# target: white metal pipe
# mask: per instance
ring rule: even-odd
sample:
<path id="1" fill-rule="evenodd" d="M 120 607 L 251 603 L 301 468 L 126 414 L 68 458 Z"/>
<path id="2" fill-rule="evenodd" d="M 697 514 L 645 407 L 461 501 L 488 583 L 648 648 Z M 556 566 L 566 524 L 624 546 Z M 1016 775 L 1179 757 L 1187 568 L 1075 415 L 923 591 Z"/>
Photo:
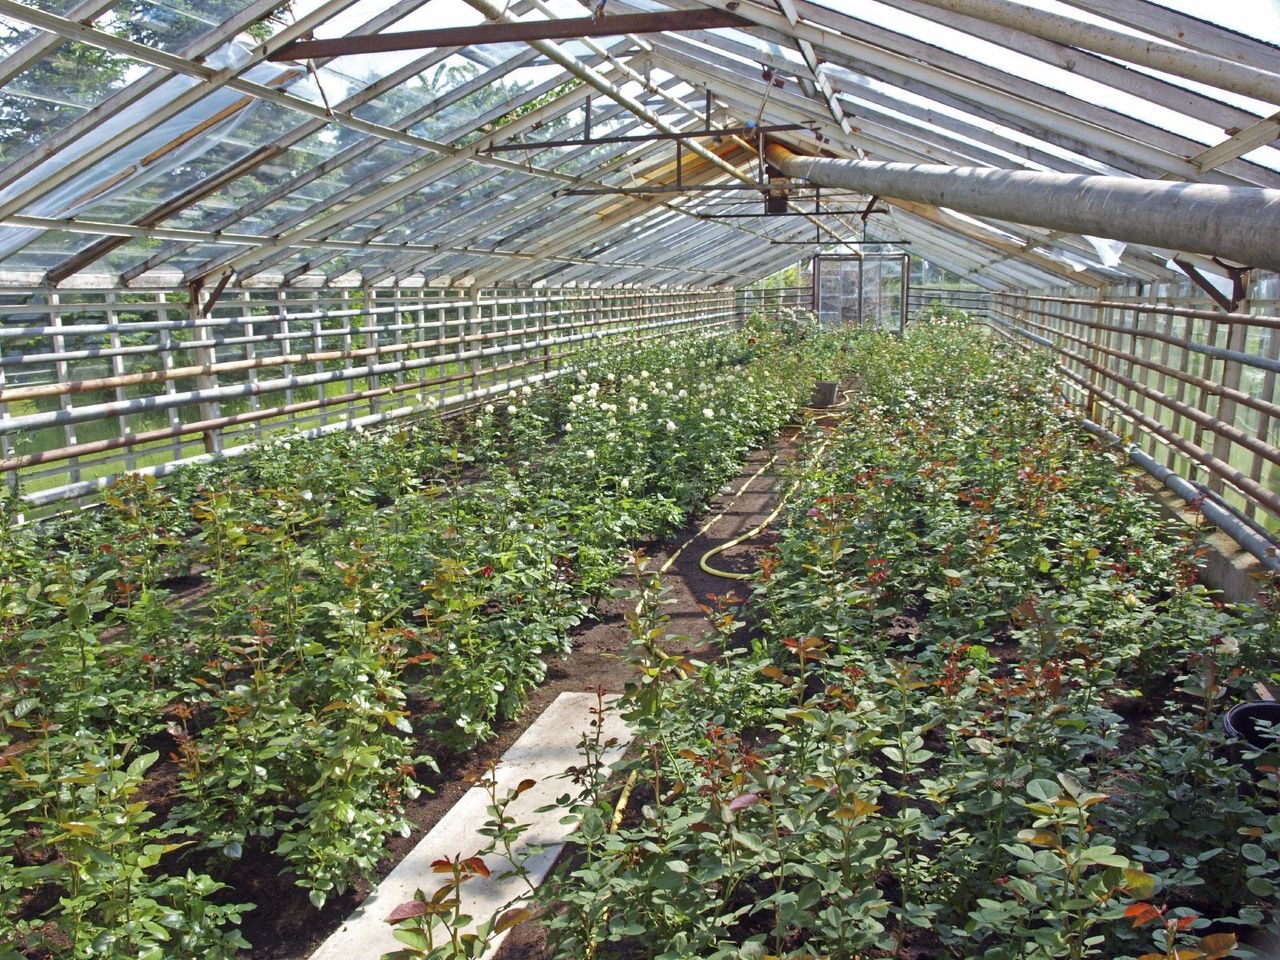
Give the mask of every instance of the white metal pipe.
<path id="1" fill-rule="evenodd" d="M 524 385 L 536 385 L 595 365 L 590 363 L 584 365 L 574 364 L 465 392 L 437 398 L 434 408 L 423 403 L 406 405 L 391 410 L 356 418 L 352 418 L 291 434 L 283 432 L 272 439 L 296 438 L 309 439 L 358 427 L 368 427 L 434 411 L 446 411 L 452 408 L 463 408 L 478 401 L 504 395 Z M 119 477 L 113 475 L 75 482 L 22 496 L 23 502 L 34 507 L 46 506 L 58 502 L 85 497 L 109 488 Z M 256 441 L 210 454 L 204 454 L 156 465 L 135 471 L 136 475 L 160 477 L 172 474 L 184 467 L 221 460 L 253 452 L 261 446 L 260 442 Z M 706 326 L 720 328 L 703 331 L 703 337 L 714 337 L 728 333 L 724 326 L 737 327 L 736 320 L 716 320 Z M 691 321 L 680 320 L 652 326 L 668 326 Z M 639 340 L 663 334 L 650 335 Z"/>
<path id="2" fill-rule="evenodd" d="M 223 387 L 217 387 L 67 408 L 0 420 L 0 434 L 11 434 L 126 415 L 271 393 L 287 390 L 408 371 L 470 359 L 477 359 L 593 340 L 606 339 L 620 332 L 633 333 L 714 319 L 712 315 L 699 312 L 693 315 L 632 326 L 623 331 L 592 331 L 580 334 L 525 341 L 518 343 L 434 355 L 428 358 L 389 362 Z"/>
<path id="3" fill-rule="evenodd" d="M 1220 257 L 1253 267 L 1280 271 L 1280 249 L 1273 239 L 1280 234 L 1280 190 L 1013 170 L 822 159 L 798 155 L 775 143 L 766 152 L 771 163 L 788 176 L 819 184 L 953 209 L 963 213 L 1070 232 Z"/>

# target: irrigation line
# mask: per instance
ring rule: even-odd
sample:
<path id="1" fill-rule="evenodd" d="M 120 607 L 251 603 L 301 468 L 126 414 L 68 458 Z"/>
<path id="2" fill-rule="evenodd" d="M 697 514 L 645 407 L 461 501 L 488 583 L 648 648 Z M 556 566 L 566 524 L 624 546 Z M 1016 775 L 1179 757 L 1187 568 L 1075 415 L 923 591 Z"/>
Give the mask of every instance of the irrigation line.
<path id="1" fill-rule="evenodd" d="M 748 531 L 728 541 L 709 550 L 700 558 L 699 565 L 702 570 L 710 575 L 725 579 L 738 580 L 751 580 L 754 574 L 723 570 L 710 566 L 710 559 L 763 533 L 779 516 L 789 499 L 800 486 L 802 480 L 796 479 L 767 516 L 758 524 Z M 834 412 L 828 412 L 809 416 L 812 422 L 828 418 L 843 419 L 841 415 Z M 818 447 L 813 456 L 815 460 L 824 453 L 832 438 L 829 434 Z M 845 399 L 838 407 L 848 406 L 850 389 L 844 392 Z M 807 412 L 818 408 L 806 408 Z"/>

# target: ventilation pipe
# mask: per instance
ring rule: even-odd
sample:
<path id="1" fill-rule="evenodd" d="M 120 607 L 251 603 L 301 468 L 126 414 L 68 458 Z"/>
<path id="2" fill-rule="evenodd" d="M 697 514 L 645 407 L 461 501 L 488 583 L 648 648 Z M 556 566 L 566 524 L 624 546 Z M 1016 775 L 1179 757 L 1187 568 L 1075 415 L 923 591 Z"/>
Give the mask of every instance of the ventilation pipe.
<path id="1" fill-rule="evenodd" d="M 765 150 L 768 161 L 788 177 L 888 198 L 920 202 L 976 216 L 1225 259 L 1252 267 L 1280 271 L 1280 190 L 1048 172 L 817 158 L 797 154 L 775 142 Z"/>

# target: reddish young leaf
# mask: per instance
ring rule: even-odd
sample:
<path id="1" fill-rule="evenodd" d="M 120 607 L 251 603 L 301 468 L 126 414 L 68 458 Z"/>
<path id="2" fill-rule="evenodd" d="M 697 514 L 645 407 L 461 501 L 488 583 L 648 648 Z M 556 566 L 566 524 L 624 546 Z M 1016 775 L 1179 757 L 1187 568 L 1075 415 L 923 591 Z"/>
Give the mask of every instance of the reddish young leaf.
<path id="1" fill-rule="evenodd" d="M 530 908 L 516 908 L 502 915 L 496 922 L 493 929 L 493 933 L 501 933 L 532 918 L 534 914 Z"/>
<path id="2" fill-rule="evenodd" d="M 1124 912 L 1124 916 L 1133 920 L 1133 925 L 1136 929 L 1161 918 L 1161 911 L 1149 903 L 1135 903 L 1127 907 Z"/>
<path id="3" fill-rule="evenodd" d="M 491 876 L 491 872 L 481 857 L 477 856 L 470 858 L 463 862 L 463 866 L 468 870 L 474 874 L 482 876 L 487 878 Z"/>
<path id="4" fill-rule="evenodd" d="M 411 918 L 423 915 L 429 911 L 429 905 L 419 900 L 413 900 L 401 904 L 394 908 L 385 920 L 389 924 L 395 924 Z"/>

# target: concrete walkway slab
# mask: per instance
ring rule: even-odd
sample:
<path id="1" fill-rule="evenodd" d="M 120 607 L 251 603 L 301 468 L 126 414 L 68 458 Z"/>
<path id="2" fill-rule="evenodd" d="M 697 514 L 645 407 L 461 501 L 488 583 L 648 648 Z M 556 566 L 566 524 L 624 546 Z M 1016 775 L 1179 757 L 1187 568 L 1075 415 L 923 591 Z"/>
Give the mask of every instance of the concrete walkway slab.
<path id="1" fill-rule="evenodd" d="M 528 778 L 536 783 L 508 806 L 508 813 L 519 823 L 531 825 L 515 848 L 517 860 L 526 857 L 531 846 L 544 850 L 524 862 L 535 885 L 543 880 L 556 860 L 569 829 L 556 811 L 538 814 L 534 811 L 577 789 L 563 774 L 584 762 L 579 747 L 583 735 L 591 733 L 597 699 L 594 693 L 562 693 L 506 751 L 495 772 L 500 795 Z M 431 895 L 449 877 L 433 872 L 432 863 L 440 859 L 475 855 L 489 840 L 478 832 L 490 818 L 488 792 L 473 786 L 312 956 L 310 960 L 373 960 L 405 946 L 394 938 L 393 927 L 384 921 L 395 907 L 413 899 L 416 889 Z M 527 885 L 518 877 L 502 877 L 512 865 L 500 852 L 484 858 L 492 876 L 468 880 L 462 887 L 463 912 L 473 916 L 473 929 L 527 890 Z M 619 760 L 631 735 L 616 711 L 610 708 L 603 719 L 603 740 L 616 739 L 618 744 L 606 751 L 604 761 L 611 766 Z M 505 935 L 495 937 L 490 956 Z"/>

